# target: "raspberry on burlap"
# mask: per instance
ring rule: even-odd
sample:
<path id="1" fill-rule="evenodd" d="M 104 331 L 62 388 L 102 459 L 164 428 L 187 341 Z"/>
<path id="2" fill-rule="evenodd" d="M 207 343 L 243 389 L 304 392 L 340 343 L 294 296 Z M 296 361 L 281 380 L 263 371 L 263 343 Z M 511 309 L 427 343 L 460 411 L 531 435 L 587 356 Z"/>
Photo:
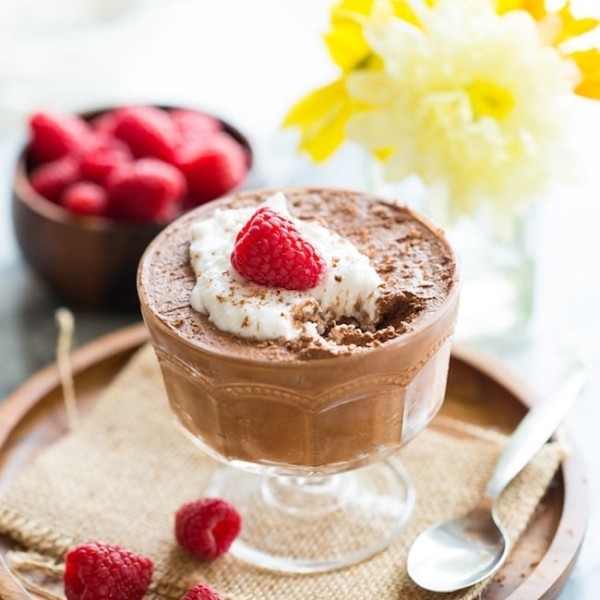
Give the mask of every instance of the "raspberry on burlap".
<path id="1" fill-rule="evenodd" d="M 240 532 L 241 526 L 241 518 L 237 510 L 230 504 L 221 498 L 202 498 L 202 499 L 188 503 L 180 507 L 175 516 L 175 535 L 178 543 L 193 556 L 204 561 L 212 561 L 226 552 Z"/>
<path id="2" fill-rule="evenodd" d="M 89 542 L 80 545 L 70 550 L 65 557 L 64 589 L 67 600 L 141 600 L 147 590 L 151 580 L 153 571 L 153 564 L 150 559 L 142 555 L 136 554 L 122 547 L 98 542 Z"/>
<path id="3" fill-rule="evenodd" d="M 180 600 L 222 600 L 215 590 L 208 586 L 203 584 L 197 584 L 188 590 Z"/>

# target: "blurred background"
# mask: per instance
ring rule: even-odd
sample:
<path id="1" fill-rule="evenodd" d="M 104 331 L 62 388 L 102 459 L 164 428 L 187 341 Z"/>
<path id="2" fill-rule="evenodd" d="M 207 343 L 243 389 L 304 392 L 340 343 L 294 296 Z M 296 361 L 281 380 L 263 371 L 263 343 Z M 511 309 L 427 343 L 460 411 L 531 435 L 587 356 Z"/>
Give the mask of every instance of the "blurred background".
<path id="1" fill-rule="evenodd" d="M 305 171 L 313 168 L 307 159 L 296 161 L 293 134 L 281 134 L 280 124 L 287 109 L 310 85 L 330 77 L 334 69 L 328 62 L 320 36 L 327 23 L 327 2 L 313 0 L 301 3 L 183 0 L 32 0 L 3 0 L 0 7 L 0 175 L 5 193 L 0 204 L 0 282 L 5 300 L 0 307 L 0 343 L 7 359 L 0 367 L 1 391 L 5 394 L 15 387 L 26 372 L 31 372 L 51 360 L 53 351 L 47 340 L 56 336 L 52 314 L 55 303 L 23 263 L 14 238 L 10 210 L 11 177 L 19 145 L 25 142 L 27 117 L 36 109 L 76 111 L 125 103 L 167 103 L 201 108 L 229 119 L 249 135 L 255 147 L 261 182 L 273 184 L 303 179 Z M 100 329 L 109 330 L 138 318 L 137 314 L 93 314 L 77 313 L 77 342 L 95 337 Z"/>
<path id="2" fill-rule="evenodd" d="M 281 122 L 292 104 L 311 89 L 335 78 L 336 68 L 329 59 L 321 36 L 327 28 L 329 1 L 232 0 L 0 0 L 0 182 L 3 190 L 0 206 L 0 398 L 9 394 L 27 377 L 53 359 L 55 335 L 54 310 L 59 305 L 24 264 L 14 240 L 10 212 L 11 177 L 18 146 L 25 140 L 27 115 L 40 108 L 78 111 L 125 103 L 177 104 L 201 108 L 230 120 L 249 135 L 256 152 L 258 181 L 264 185 L 318 184 L 352 187 L 365 186 L 354 148 L 345 147 L 323 166 L 317 166 L 296 152 L 297 132 L 281 130 Z M 497 355 L 541 393 L 548 390 L 563 366 L 574 357 L 586 363 L 591 381 L 568 421 L 589 461 L 600 451 L 596 430 L 600 419 L 600 317 L 600 270 L 596 261 L 600 254 L 600 103 L 576 99 L 572 146 L 578 170 L 574 179 L 558 187 L 538 211 L 536 258 L 536 303 L 529 337 L 510 347 L 481 347 Z M 591 462 L 593 512 L 588 539 L 578 567 L 560 599 L 597 600 L 600 587 L 600 492 L 597 467 Z M 75 311 L 77 346 L 119 326 L 139 321 L 138 314 Z M 599 0 L 574 0 L 576 10 L 600 17 Z"/>

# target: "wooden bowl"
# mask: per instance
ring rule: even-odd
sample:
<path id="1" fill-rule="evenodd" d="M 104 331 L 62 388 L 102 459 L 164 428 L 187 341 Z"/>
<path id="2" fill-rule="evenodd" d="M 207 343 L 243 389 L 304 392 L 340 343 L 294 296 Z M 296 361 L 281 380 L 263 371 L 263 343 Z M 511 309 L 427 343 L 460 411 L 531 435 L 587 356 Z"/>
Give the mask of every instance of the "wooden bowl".
<path id="1" fill-rule="evenodd" d="M 146 247 L 166 224 L 146 223 L 126 223 L 99 217 L 77 217 L 58 205 L 40 196 L 31 186 L 28 176 L 30 165 L 27 145 L 20 152 L 13 177 L 12 218 L 16 239 L 25 260 L 31 268 L 47 285 L 57 298 L 68 306 L 92 309 L 123 310 L 136 310 L 139 305 L 136 288 L 136 274 L 138 263 Z M 221 120 L 224 129 L 246 148 L 249 158 L 249 173 L 240 187 L 250 187 L 252 178 L 253 150 L 246 136 L 228 123 Z M 86 120 L 97 116 L 104 111 L 94 111 L 82 115 Z"/>

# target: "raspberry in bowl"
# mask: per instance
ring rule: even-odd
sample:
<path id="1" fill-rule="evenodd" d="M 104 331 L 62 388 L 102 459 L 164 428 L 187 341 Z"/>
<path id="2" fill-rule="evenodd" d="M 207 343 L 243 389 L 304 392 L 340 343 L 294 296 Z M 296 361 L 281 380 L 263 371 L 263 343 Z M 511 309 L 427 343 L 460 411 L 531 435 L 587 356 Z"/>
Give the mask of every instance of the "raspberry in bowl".
<path id="1" fill-rule="evenodd" d="M 118 107 L 80 114 L 40 111 L 30 116 L 28 140 L 18 159 L 14 175 L 12 214 L 16 239 L 25 260 L 61 301 L 71 306 L 96 309 L 135 309 L 138 305 L 135 283 L 137 265 L 145 248 L 164 226 L 190 209 L 235 190 L 251 185 L 253 151 L 248 138 L 228 122 L 201 111 L 185 108 L 139 105 Z"/>

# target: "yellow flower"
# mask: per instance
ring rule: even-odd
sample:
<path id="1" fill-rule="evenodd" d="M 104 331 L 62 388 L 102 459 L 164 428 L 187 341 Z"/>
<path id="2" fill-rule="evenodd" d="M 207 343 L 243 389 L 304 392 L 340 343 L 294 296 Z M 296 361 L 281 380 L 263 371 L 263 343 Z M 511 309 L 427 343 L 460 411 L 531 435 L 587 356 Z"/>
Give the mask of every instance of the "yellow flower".
<path id="1" fill-rule="evenodd" d="M 446 186 L 455 214 L 473 212 L 482 200 L 490 200 L 503 212 L 517 210 L 521 201 L 541 189 L 555 167 L 553 159 L 566 125 L 561 102 L 574 85 L 576 74 L 555 50 L 541 44 L 536 23 L 525 11 L 509 11 L 500 17 L 487 3 L 449 0 L 438 4 L 423 17 L 421 29 L 397 19 L 383 27 L 376 23 L 364 27 L 365 38 L 384 63 L 384 69 L 376 72 L 357 71 L 347 77 L 347 88 L 351 96 L 371 107 L 350 117 L 347 126 L 348 137 L 372 150 L 391 147 L 396 149 L 384 162 L 384 175 L 388 181 L 396 181 L 416 173 L 428 184 Z"/>
<path id="2" fill-rule="evenodd" d="M 324 37 L 333 62 L 343 71 L 340 78 L 310 93 L 293 106 L 284 119 L 283 127 L 298 127 L 302 132 L 299 150 L 307 152 L 315 162 L 325 161 L 345 142 L 345 126 L 351 116 L 365 107 L 364 103 L 358 102 L 349 96 L 346 90 L 346 76 L 357 70 L 381 70 L 382 64 L 381 60 L 372 50 L 362 34 L 366 18 L 385 23 L 392 15 L 412 23 L 418 22 L 409 4 L 409 0 L 341 0 L 331 11 L 331 29 Z"/>
<path id="3" fill-rule="evenodd" d="M 521 168 L 523 175 L 518 185 L 530 189 L 544 177 L 539 157 L 552 152 L 545 150 L 543 138 L 553 139 L 562 125 L 556 90 L 572 90 L 578 95 L 600 99 L 600 53 L 596 48 L 573 51 L 568 43 L 600 25 L 598 19 L 574 16 L 570 0 L 565 1 L 556 9 L 548 8 L 546 0 L 340 0 L 331 8 L 331 27 L 324 37 L 331 58 L 340 71 L 338 78 L 308 94 L 291 108 L 282 126 L 299 128 L 301 135 L 299 148 L 318 162 L 326 161 L 347 139 L 348 126 L 354 139 L 362 140 L 359 123 L 380 121 L 381 139 L 363 142 L 377 159 L 385 163 L 388 177 L 399 176 L 417 159 L 409 157 L 410 152 L 424 153 L 420 162 L 430 161 L 428 180 L 433 178 L 434 167 L 441 159 L 432 148 L 446 140 L 447 161 L 453 165 L 455 186 L 461 178 L 466 187 L 468 167 L 453 162 L 463 155 L 476 162 L 471 153 L 476 145 L 478 160 L 502 167 Z M 480 169 L 473 169 L 472 198 L 500 184 L 500 175 L 488 174 L 487 184 L 478 176 Z M 434 143 L 418 145 L 414 142 L 416 123 L 431 136 Z M 440 20 L 454 12 L 471 23 L 466 28 L 458 18 L 445 28 Z M 472 201 L 464 190 L 459 195 L 467 211 Z M 406 131 L 396 122 L 406 119 Z M 489 46 L 485 37 L 490 31 L 492 35 Z"/>

